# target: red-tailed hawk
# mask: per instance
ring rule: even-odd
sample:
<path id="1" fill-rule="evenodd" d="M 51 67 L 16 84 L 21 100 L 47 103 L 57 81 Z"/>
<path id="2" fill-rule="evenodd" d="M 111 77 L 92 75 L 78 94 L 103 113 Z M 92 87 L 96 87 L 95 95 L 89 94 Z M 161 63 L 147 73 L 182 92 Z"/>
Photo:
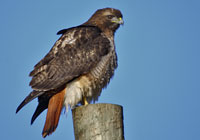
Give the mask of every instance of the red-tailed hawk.
<path id="1" fill-rule="evenodd" d="M 38 97 L 38 105 L 32 117 L 31 125 L 37 117 L 46 109 L 48 109 L 46 117 L 46 121 L 43 129 L 42 136 L 45 137 L 55 131 L 56 127 L 57 127 L 61 111 L 64 105 L 67 111 L 68 107 L 72 108 L 79 104 L 85 105 L 89 102 L 98 100 L 99 97 L 102 90 L 109 82 L 114 73 L 114 71 L 117 67 L 117 56 L 115 51 L 114 36 L 115 31 L 119 28 L 120 24 L 123 24 L 122 15 L 119 10 L 111 8 L 104 8 L 96 11 L 88 21 L 79 26 L 59 31 L 57 34 L 61 34 L 61 36 L 56 42 L 49 52 L 40 62 L 35 65 L 34 70 L 29 74 L 32 78 L 30 85 L 33 90 L 18 107 L 16 111 L 17 112 L 25 105 L 32 100 Z"/>

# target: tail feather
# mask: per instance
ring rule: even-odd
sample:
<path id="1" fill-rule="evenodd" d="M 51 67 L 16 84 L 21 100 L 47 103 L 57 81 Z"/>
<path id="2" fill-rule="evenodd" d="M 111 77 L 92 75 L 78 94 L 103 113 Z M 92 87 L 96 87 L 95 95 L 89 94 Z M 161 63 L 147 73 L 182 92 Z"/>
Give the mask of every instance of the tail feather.
<path id="1" fill-rule="evenodd" d="M 44 138 L 48 135 L 52 134 L 56 129 L 58 124 L 61 112 L 63 105 L 64 98 L 65 92 L 66 89 L 65 89 L 51 97 L 49 101 L 47 114 L 45 124 L 43 130 L 42 135 Z M 36 118 L 39 115 L 42 109 L 38 109 L 38 113 L 37 113 L 36 114 Z M 35 118 L 35 117 L 33 117 L 33 122 Z M 36 108 L 36 113 L 37 111 L 37 110 Z"/>
<path id="2" fill-rule="evenodd" d="M 23 107 L 28 103 L 37 97 L 43 94 L 45 92 L 39 91 L 37 91 L 33 90 L 22 102 L 18 107 L 16 110 L 16 113 Z"/>

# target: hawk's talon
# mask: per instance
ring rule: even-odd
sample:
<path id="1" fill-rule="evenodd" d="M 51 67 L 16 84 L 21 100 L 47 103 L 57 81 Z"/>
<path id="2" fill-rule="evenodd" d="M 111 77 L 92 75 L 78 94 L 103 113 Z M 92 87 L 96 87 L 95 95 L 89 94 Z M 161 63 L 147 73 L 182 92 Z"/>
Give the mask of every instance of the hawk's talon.
<path id="1" fill-rule="evenodd" d="M 89 103 L 87 101 L 86 97 L 83 97 L 83 105 L 88 105 Z"/>

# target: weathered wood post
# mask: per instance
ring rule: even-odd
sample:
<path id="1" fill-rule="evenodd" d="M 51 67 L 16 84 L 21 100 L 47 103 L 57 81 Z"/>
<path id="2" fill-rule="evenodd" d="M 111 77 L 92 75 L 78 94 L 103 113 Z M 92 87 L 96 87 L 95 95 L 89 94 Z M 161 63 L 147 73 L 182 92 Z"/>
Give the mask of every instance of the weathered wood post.
<path id="1" fill-rule="evenodd" d="M 88 104 L 90 105 L 82 106 L 78 107 L 72 110 L 73 120 L 74 130 L 75 140 L 124 140 L 123 114 L 123 110 L 122 106 L 111 104 Z"/>

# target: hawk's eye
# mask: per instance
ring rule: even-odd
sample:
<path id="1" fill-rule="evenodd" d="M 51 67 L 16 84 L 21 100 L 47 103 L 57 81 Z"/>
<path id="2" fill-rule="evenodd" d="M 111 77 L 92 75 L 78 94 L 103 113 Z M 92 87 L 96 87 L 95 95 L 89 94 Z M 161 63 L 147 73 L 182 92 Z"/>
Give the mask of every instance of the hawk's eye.
<path id="1" fill-rule="evenodd" d="M 109 19 L 111 19 L 115 16 L 111 15 L 108 15 L 107 18 Z"/>

